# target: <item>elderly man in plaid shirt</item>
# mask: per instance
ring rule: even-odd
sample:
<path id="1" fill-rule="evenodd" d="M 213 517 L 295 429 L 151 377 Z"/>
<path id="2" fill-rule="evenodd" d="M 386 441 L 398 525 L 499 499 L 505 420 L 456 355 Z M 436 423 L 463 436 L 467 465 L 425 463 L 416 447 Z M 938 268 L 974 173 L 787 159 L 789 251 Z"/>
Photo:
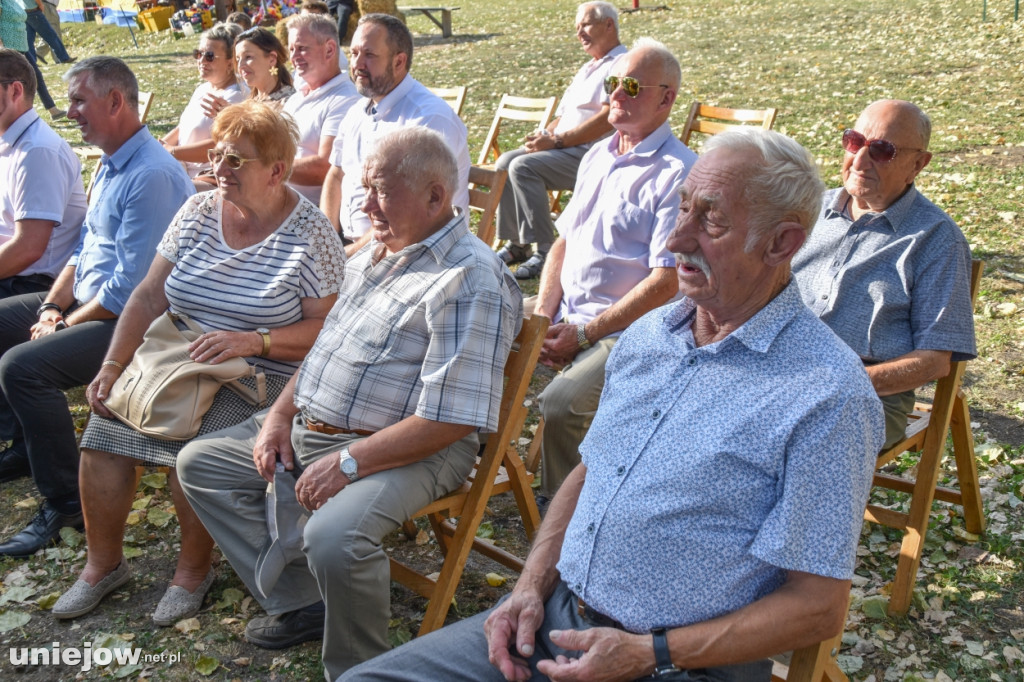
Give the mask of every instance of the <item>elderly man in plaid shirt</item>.
<path id="1" fill-rule="evenodd" d="M 387 627 L 390 614 L 388 562 L 380 541 L 419 508 L 460 485 L 470 472 L 479 444 L 477 433 L 496 430 L 504 363 L 522 317 L 522 297 L 513 277 L 493 253 L 468 230 L 466 216 L 452 207 L 458 165 L 446 143 L 434 132 L 414 126 L 386 135 L 363 167 L 364 209 L 371 219 L 374 239 L 350 259 L 339 299 L 302 366 L 271 409 L 251 421 L 196 441 L 182 450 L 178 460 L 179 478 L 195 510 L 250 591 L 259 598 L 265 582 L 256 579 L 256 565 L 267 535 L 264 492 L 278 462 L 298 473 L 294 498 L 312 513 L 303 530 L 303 556 L 286 565 L 275 585 L 260 600 L 269 615 L 249 622 L 245 639 L 265 648 L 282 648 L 323 636 L 323 658 L 328 679 L 388 649 Z"/>

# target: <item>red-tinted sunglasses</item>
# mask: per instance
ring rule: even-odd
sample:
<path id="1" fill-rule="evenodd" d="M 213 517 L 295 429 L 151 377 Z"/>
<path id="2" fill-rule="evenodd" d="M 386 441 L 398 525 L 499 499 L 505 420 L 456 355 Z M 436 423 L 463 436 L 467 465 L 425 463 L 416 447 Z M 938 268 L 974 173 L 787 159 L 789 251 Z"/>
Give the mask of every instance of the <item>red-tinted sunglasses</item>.
<path id="1" fill-rule="evenodd" d="M 907 151 L 922 152 L 927 150 L 904 147 L 898 147 L 890 141 L 883 139 L 876 139 L 868 140 L 863 134 L 851 129 L 845 129 L 842 136 L 842 144 L 845 151 L 855 154 L 866 145 L 871 159 L 878 163 L 890 163 L 896 156 L 898 151 L 902 149 Z"/>

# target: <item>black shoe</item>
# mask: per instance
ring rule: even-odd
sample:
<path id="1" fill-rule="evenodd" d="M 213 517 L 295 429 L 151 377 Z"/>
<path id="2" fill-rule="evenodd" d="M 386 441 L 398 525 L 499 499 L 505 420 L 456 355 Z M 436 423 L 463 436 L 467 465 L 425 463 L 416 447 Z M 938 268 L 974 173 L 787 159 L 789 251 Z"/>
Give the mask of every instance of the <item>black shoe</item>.
<path id="1" fill-rule="evenodd" d="M 245 640 L 262 648 L 273 649 L 284 649 L 307 641 L 322 640 L 324 634 L 325 604 L 321 602 L 293 611 L 278 615 L 255 618 L 248 623 L 245 630 Z"/>
<path id="2" fill-rule="evenodd" d="M 16 480 L 31 475 L 31 469 L 26 452 L 22 448 L 15 449 L 9 446 L 0 451 L 0 483 Z"/>
<path id="3" fill-rule="evenodd" d="M 59 530 L 67 525 L 80 531 L 84 526 L 82 513 L 67 515 L 57 512 L 46 500 L 40 507 L 39 511 L 26 528 L 4 544 L 0 545 L 0 555 L 14 557 L 28 557 L 34 554 L 40 549 L 54 543 L 59 537 Z"/>

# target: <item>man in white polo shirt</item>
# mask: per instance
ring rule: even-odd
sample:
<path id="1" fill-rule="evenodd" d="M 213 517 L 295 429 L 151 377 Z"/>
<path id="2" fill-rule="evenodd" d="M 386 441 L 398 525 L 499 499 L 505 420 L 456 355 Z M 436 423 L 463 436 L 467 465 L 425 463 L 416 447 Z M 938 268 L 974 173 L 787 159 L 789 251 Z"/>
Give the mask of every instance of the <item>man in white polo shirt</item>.
<path id="1" fill-rule="evenodd" d="M 616 8 L 608 2 L 587 2 L 579 6 L 576 19 L 576 34 L 584 50 L 592 59 L 580 69 L 563 95 L 555 118 L 544 130 L 527 136 L 523 147 L 504 153 L 495 165 L 509 173 L 497 214 L 497 236 L 509 243 L 498 255 L 509 265 L 525 261 L 514 273 L 518 279 L 527 279 L 539 276 L 546 256 L 556 238 L 547 191 L 552 190 L 568 190 L 574 187 L 580 162 L 595 141 L 609 134 L 613 126 L 608 122 L 609 100 L 603 89 L 603 83 L 616 59 L 627 50 L 619 41 Z M 536 243 L 536 253 L 532 253 L 531 243 Z"/>
<path id="2" fill-rule="evenodd" d="M 87 205 L 78 160 L 68 144 L 38 117 L 33 108 L 36 86 L 34 71 L 26 58 L 14 50 L 0 48 L 0 298 L 23 294 L 47 291 L 77 245 Z"/>
<path id="3" fill-rule="evenodd" d="M 299 128 L 300 137 L 297 154 L 289 184 L 315 204 L 319 205 L 321 189 L 329 167 L 328 159 L 342 119 L 348 110 L 358 99 L 358 95 L 347 74 L 340 72 L 338 57 L 339 46 L 336 27 L 329 17 L 315 14 L 300 14 L 289 22 L 289 51 L 296 74 L 302 78 L 304 84 L 285 102 L 283 110 L 294 118 Z"/>
<path id="4" fill-rule="evenodd" d="M 321 208 L 341 234 L 350 256 L 369 240 L 371 223 L 362 209 L 365 192 L 362 185 L 362 166 L 379 138 L 397 128 L 419 126 L 434 130 L 442 136 L 453 152 L 458 165 L 459 177 L 453 204 L 464 211 L 468 210 L 468 175 L 470 163 L 466 127 L 450 106 L 409 75 L 413 54 L 412 36 L 404 23 L 391 15 L 369 14 L 361 17 L 351 43 L 351 73 L 357 90 L 364 98 L 347 113 L 333 147 L 321 202 Z"/>

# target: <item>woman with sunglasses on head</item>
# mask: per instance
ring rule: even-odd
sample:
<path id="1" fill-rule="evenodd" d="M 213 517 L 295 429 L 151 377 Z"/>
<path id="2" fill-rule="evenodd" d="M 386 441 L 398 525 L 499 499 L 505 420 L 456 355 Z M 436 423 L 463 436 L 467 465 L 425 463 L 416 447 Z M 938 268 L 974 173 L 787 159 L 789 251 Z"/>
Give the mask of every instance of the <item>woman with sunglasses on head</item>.
<path id="1" fill-rule="evenodd" d="M 271 103 L 280 108 L 286 99 L 295 92 L 291 76 L 286 67 L 288 56 L 284 46 L 273 33 L 264 28 L 256 27 L 243 32 L 236 40 L 235 47 L 238 73 L 250 90 L 250 97 L 256 100 Z"/>
<path id="2" fill-rule="evenodd" d="M 162 138 L 161 142 L 174 157 L 183 163 L 187 172 L 193 179 L 199 191 L 207 190 L 216 182 L 212 175 L 206 153 L 213 145 L 210 135 L 211 126 L 218 111 L 227 105 L 244 101 L 246 94 L 237 81 L 234 69 L 234 41 L 241 28 L 233 24 L 218 24 L 201 35 L 198 49 L 193 51 L 199 74 L 203 81 L 195 90 L 190 101 L 182 113 L 178 125 Z"/>
<path id="3" fill-rule="evenodd" d="M 218 189 L 191 197 L 174 218 L 158 248 L 158 253 L 145 279 L 133 293 L 119 320 L 103 365 L 85 394 L 94 413 L 81 440 L 80 489 L 86 525 L 87 561 L 78 581 L 58 600 L 52 611 L 57 618 L 73 618 L 91 611 L 108 594 L 131 578 L 122 550 L 124 527 L 136 491 L 135 466 L 171 466 L 170 488 L 182 535 L 180 554 L 171 584 L 153 613 L 154 623 L 167 626 L 198 612 L 216 574 L 211 564 L 213 542 L 183 495 L 173 468 L 183 442 L 154 439 L 115 419 L 104 405 L 113 384 L 132 360 L 147 328 L 167 310 L 188 316 L 205 331 L 189 348 L 192 360 L 213 364 L 239 356 L 265 374 L 267 405 L 278 396 L 311 347 L 339 291 L 343 275 L 345 255 L 334 228 L 318 208 L 287 185 L 295 156 L 298 132 L 293 121 L 264 103 L 248 101 L 225 108 L 213 122 L 211 158 Z M 219 391 L 204 417 L 197 437 L 245 421 L 259 411 L 226 386 Z M 253 379 L 241 379 L 253 388 Z"/>

